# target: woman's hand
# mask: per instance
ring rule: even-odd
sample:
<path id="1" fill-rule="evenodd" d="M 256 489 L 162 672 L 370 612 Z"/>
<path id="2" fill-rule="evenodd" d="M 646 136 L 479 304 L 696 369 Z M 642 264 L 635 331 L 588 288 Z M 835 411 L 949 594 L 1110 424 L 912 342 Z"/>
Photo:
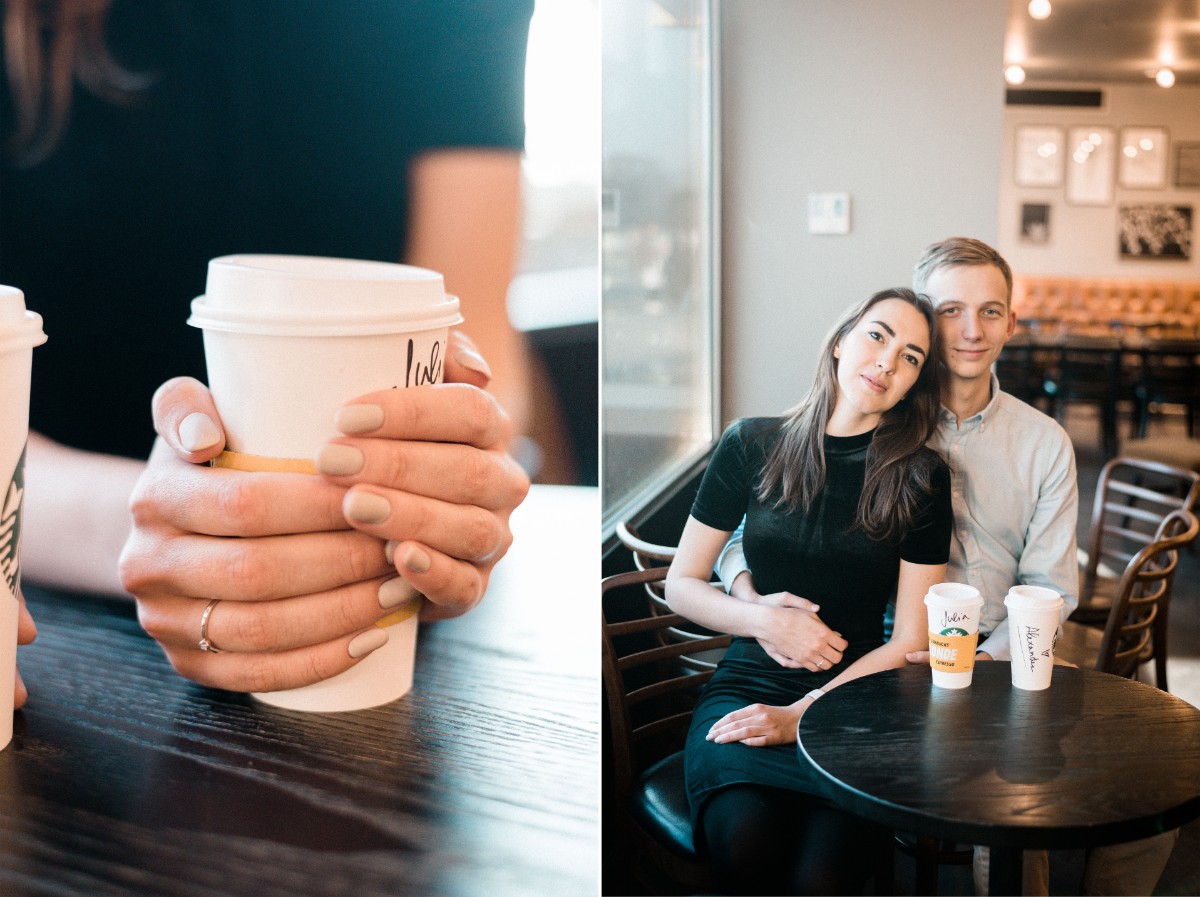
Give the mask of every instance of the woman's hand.
<path id="1" fill-rule="evenodd" d="M 777 592 L 765 596 L 758 593 L 749 570 L 737 575 L 728 594 L 740 600 L 765 606 L 788 609 L 799 612 L 801 616 L 790 614 L 781 616 L 781 625 L 768 637 L 758 637 L 757 641 L 768 655 L 782 666 L 789 668 L 804 668 L 813 671 L 830 669 L 840 661 L 847 643 L 840 635 L 827 627 L 817 615 L 820 605 L 787 592 Z"/>
<path id="2" fill-rule="evenodd" d="M 727 715 L 716 722 L 706 736 L 707 740 L 721 744 L 739 742 L 751 747 L 795 743 L 797 738 L 797 725 L 807 705 L 803 701 L 784 707 L 759 704 L 753 704 Z"/>
<path id="3" fill-rule="evenodd" d="M 803 668 L 812 671 L 828 670 L 840 663 L 848 642 L 822 622 L 816 612 L 820 606 L 785 591 L 757 597 L 758 603 L 779 609 L 781 613 L 776 614 L 770 637 L 760 637 L 758 641 L 766 653 L 783 666 L 790 668 Z"/>
<path id="4" fill-rule="evenodd" d="M 480 601 L 492 569 L 511 543 L 508 517 L 528 491 L 528 478 L 505 453 L 510 432 L 502 409 L 480 388 L 488 382 L 487 365 L 464 337 L 453 333 L 447 351 L 447 384 L 370 394 L 343 408 L 343 430 L 357 435 L 333 440 L 320 450 L 316 464 L 326 475 L 246 472 L 201 466 L 225 447 L 220 420 L 207 389 L 192 379 L 171 380 L 156 393 L 153 411 L 159 439 L 130 502 L 135 522 L 121 559 L 122 583 L 138 602 L 139 620 L 181 674 L 204 684 L 238 691 L 271 691 L 308 684 L 341 672 L 382 644 L 375 622 L 426 594 L 430 602 L 422 612 L 426 619 L 462 614 Z M 211 599 L 221 599 L 208 616 L 206 635 L 220 653 L 200 649 L 200 620 Z M 349 472 L 356 452 L 363 459 L 359 471 Z"/>

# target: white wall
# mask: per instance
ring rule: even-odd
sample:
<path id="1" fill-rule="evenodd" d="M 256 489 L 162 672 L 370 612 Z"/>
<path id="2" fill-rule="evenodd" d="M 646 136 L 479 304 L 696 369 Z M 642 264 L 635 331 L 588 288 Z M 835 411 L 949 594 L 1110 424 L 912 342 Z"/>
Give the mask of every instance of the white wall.
<path id="1" fill-rule="evenodd" d="M 1018 273 L 1174 280 L 1200 280 L 1200 250 L 1195 245 L 1195 235 L 1200 223 L 1200 188 L 1180 189 L 1173 186 L 1177 141 L 1200 142 L 1200 87 L 1177 85 L 1169 89 L 1159 88 L 1147 79 L 1147 85 L 1087 85 L 1103 91 L 1106 103 L 1102 109 L 1080 109 L 1057 107 L 1009 107 L 1005 110 L 998 247 Z M 1017 126 L 1028 125 L 1059 125 L 1065 130 L 1074 125 L 1109 125 L 1118 139 L 1122 126 L 1166 127 L 1170 141 L 1166 189 L 1123 189 L 1115 175 L 1113 202 L 1105 206 L 1082 206 L 1066 203 L 1064 187 L 1018 187 L 1013 180 L 1013 163 Z M 1122 259 L 1118 252 L 1118 207 L 1124 204 L 1161 203 L 1193 207 L 1193 246 L 1191 260 Z M 1050 239 L 1044 244 L 1033 244 L 1020 241 L 1020 215 L 1022 203 L 1050 204 Z"/>
<path id="2" fill-rule="evenodd" d="M 1007 0 L 725 0 L 722 19 L 723 213 L 723 418 L 777 413 L 796 402 L 809 387 L 820 342 L 843 308 L 880 288 L 910 284 L 912 265 L 922 249 L 936 239 L 962 234 L 996 242 L 1003 115 L 1002 47 Z M 806 201 L 809 192 L 848 192 L 852 198 L 851 232 L 844 236 L 818 236 L 807 233 Z"/>

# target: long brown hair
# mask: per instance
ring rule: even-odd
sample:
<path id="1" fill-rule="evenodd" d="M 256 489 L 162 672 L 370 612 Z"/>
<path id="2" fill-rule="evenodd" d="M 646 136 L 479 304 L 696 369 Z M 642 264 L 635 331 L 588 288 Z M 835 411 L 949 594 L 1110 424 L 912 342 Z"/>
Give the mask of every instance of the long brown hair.
<path id="1" fill-rule="evenodd" d="M 105 45 L 104 32 L 112 0 L 4 0 L 3 30 L 7 84 L 13 103 L 17 125 L 8 138 L 7 154 L 19 167 L 32 167 L 49 155 L 59 143 L 69 121 L 75 81 L 99 97 L 114 103 L 127 105 L 150 84 L 152 78 L 128 72 L 111 57 Z"/>
<path id="2" fill-rule="evenodd" d="M 900 299 L 915 308 L 926 321 L 930 335 L 929 352 L 915 383 L 901 401 L 882 415 L 868 449 L 865 481 L 856 515 L 856 523 L 874 539 L 889 539 L 903 534 L 919 522 L 923 501 L 930 491 L 931 455 L 921 451 L 936 428 L 939 407 L 939 373 L 937 329 L 933 305 L 928 298 L 904 287 L 879 291 L 849 310 L 827 336 L 822 348 L 813 385 L 803 400 L 785 414 L 781 435 L 766 463 L 757 488 L 758 499 L 789 512 L 809 507 L 824 485 L 826 470 L 824 451 L 825 430 L 837 399 L 837 363 L 833 350 L 873 306 L 888 299 Z"/>

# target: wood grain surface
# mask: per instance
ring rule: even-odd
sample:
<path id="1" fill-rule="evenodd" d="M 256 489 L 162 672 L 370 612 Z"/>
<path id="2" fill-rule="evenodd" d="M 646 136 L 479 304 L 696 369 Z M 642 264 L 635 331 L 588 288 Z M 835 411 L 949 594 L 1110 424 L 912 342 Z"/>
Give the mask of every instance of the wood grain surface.
<path id="1" fill-rule="evenodd" d="M 180 678 L 136 622 L 132 602 L 58 593 L 26 585 L 27 600 L 40 628 L 36 644 L 20 650 L 20 664 L 32 698 L 17 716 L 14 743 L 0 754 L 0 893 L 7 895 L 347 895 L 594 895 L 598 889 L 599 663 L 590 600 L 600 570 L 595 544 L 599 515 L 596 489 L 538 486 L 513 516 L 514 547 L 497 569 L 484 604 L 463 618 L 421 628 L 414 692 L 386 707 L 346 714 L 307 714 L 268 707 L 247 696 L 204 688 Z"/>
<path id="2" fill-rule="evenodd" d="M 960 690 L 933 688 L 927 667 L 911 667 L 864 677 L 833 690 L 806 712 L 800 723 L 800 761 L 814 763 L 830 777 L 846 807 L 899 830 L 969 843 L 1009 848 L 1075 848 L 1135 839 L 1176 828 L 1200 815 L 1200 712 L 1186 702 L 1143 684 L 1091 670 L 1055 666 L 1050 689 L 1031 693 L 1011 687 L 1008 662 L 978 662 L 971 687 Z"/>

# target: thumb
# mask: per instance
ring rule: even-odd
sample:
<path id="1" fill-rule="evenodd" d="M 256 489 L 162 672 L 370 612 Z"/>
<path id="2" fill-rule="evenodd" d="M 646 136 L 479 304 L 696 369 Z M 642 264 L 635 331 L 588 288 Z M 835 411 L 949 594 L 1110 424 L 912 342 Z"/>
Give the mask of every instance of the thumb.
<path id="1" fill-rule="evenodd" d="M 929 652 L 926 650 L 907 652 L 905 656 L 908 662 L 914 664 L 924 664 L 929 662 Z"/>
<path id="2" fill-rule="evenodd" d="M 819 605 L 799 596 L 794 595 L 786 592 L 780 606 L 810 611 L 814 613 L 819 611 L 820 607 Z"/>
<path id="3" fill-rule="evenodd" d="M 167 381 L 158 388 L 152 400 L 152 410 L 155 430 L 180 458 L 191 463 L 206 462 L 220 453 L 226 444 L 220 418 L 208 388 L 195 379 L 180 377 Z"/>
<path id="4" fill-rule="evenodd" d="M 471 339 L 456 329 L 451 329 L 447 346 L 444 382 L 466 383 L 482 389 L 487 387 L 492 377 L 491 369 Z"/>

